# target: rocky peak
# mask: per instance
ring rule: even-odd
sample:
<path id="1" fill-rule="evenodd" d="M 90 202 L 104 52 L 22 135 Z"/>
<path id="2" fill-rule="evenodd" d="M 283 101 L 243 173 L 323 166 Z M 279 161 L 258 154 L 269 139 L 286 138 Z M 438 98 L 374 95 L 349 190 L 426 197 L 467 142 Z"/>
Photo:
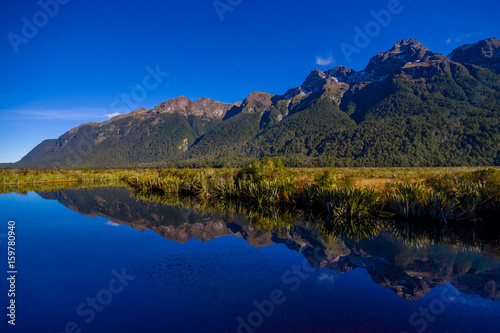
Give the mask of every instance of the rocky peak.
<path id="1" fill-rule="evenodd" d="M 158 105 L 154 108 L 154 111 L 162 113 L 174 113 L 172 112 L 183 110 L 181 111 L 186 111 L 187 107 L 194 102 L 188 98 L 184 96 L 179 96 L 179 97 L 172 99 L 166 101 Z"/>
<path id="2" fill-rule="evenodd" d="M 388 75 L 402 68 L 406 64 L 410 62 L 415 62 L 424 61 L 435 54 L 415 39 L 411 38 L 399 41 L 389 50 L 385 52 L 380 52 L 371 59 L 365 70 L 366 74 L 376 77 L 380 77 Z"/>
<path id="3" fill-rule="evenodd" d="M 217 102 L 211 99 L 203 97 L 194 102 L 185 96 L 181 96 L 164 102 L 154 108 L 154 112 L 165 113 L 172 113 L 179 112 L 186 115 L 205 116 L 212 118 L 222 118 L 225 114 L 233 105 L 224 103 Z"/>
<path id="4" fill-rule="evenodd" d="M 221 118 L 225 116 L 226 112 L 234 106 L 233 104 L 221 103 L 205 97 L 201 97 L 190 105 L 190 114 L 194 115 L 201 116 L 205 115 L 211 118 L 218 117 L 216 118 Z"/>
<path id="5" fill-rule="evenodd" d="M 308 76 L 302 84 L 301 86 L 303 91 L 306 93 L 314 91 L 317 91 L 321 89 L 327 81 L 328 75 L 325 73 L 317 69 L 314 69 Z"/>
<path id="6" fill-rule="evenodd" d="M 333 68 L 333 69 L 325 71 L 325 73 L 340 80 L 341 81 L 345 81 L 351 76 L 357 72 L 352 69 L 342 65 L 338 65 Z"/>
<path id="7" fill-rule="evenodd" d="M 209 105 L 215 102 L 215 101 L 209 98 L 203 97 L 200 98 L 195 101 L 196 104 L 205 105 Z"/>
<path id="8" fill-rule="evenodd" d="M 109 120 L 114 121 L 120 119 L 124 117 L 131 116 L 139 116 L 147 114 L 150 110 L 147 109 L 143 107 L 140 107 L 140 108 L 133 111 L 128 114 L 119 115 L 112 118 Z"/>
<path id="9" fill-rule="evenodd" d="M 253 112 L 258 110 L 256 109 L 264 110 L 269 108 L 273 105 L 272 99 L 275 95 L 262 92 L 252 92 L 248 97 L 244 99 L 241 105 L 241 109 L 245 112 Z"/>
<path id="10" fill-rule="evenodd" d="M 459 47 L 452 51 L 452 52 L 449 56 L 453 62 L 467 63 L 488 68 L 499 74 L 500 72 L 500 40 L 497 38 L 489 38 L 477 42 L 473 44 L 467 44 Z"/>
<path id="11" fill-rule="evenodd" d="M 331 71 L 326 71 L 324 72 L 317 69 L 313 69 L 310 73 L 302 84 L 302 85 L 296 88 L 290 89 L 284 95 L 285 99 L 291 99 L 301 94 L 305 94 L 306 95 L 313 92 L 318 92 L 323 90 L 326 85 L 339 85 L 339 80 L 335 76 L 331 74 Z"/>

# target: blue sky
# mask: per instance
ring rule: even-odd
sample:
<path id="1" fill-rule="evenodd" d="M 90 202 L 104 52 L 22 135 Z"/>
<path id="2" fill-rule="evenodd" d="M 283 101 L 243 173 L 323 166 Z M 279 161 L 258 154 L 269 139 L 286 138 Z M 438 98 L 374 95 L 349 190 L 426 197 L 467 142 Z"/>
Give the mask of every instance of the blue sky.
<path id="1" fill-rule="evenodd" d="M 458 46 L 491 37 L 500 37 L 498 18 L 500 2 L 488 0 L 465 1 L 395 0 L 351 1 L 317 0 L 185 0 L 181 1 L 123 0 L 96 1 L 92 0 L 18 0 L 4 3 L 0 17 L 0 143 L 0 163 L 17 161 L 44 139 L 56 138 L 74 126 L 91 121 L 105 121 L 111 114 L 129 112 L 140 106 L 150 108 L 168 99 L 183 95 L 193 99 L 208 97 L 219 101 L 232 103 L 244 99 L 252 90 L 279 94 L 300 84 L 313 68 L 327 69 L 339 64 L 359 70 L 364 68 L 371 57 L 378 52 L 387 50 L 399 39 L 414 37 L 434 51 L 446 54 Z M 355 45 L 355 27 L 365 32 L 368 25 L 370 40 L 357 45 L 357 52 L 346 56 L 339 45 Z M 377 25 L 373 12 L 381 15 Z"/>

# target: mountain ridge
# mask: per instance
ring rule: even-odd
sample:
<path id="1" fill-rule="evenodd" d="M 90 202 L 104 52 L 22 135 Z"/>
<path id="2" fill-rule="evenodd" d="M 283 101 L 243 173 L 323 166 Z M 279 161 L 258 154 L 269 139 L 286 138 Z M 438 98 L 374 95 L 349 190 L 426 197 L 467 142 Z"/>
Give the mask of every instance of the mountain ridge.
<path id="1" fill-rule="evenodd" d="M 500 41 L 495 37 L 457 48 L 448 56 L 433 52 L 413 38 L 400 40 L 388 51 L 378 53 L 371 58 L 364 70 L 357 71 L 341 65 L 325 71 L 313 69 L 300 86 L 287 90 L 282 96 L 261 92 L 252 92 L 240 103 L 231 104 L 219 102 L 203 97 L 193 101 L 183 95 L 163 102 L 151 109 L 140 108 L 128 114 L 116 116 L 104 122 L 83 124 L 70 130 L 57 139 L 45 140 L 14 165 L 18 167 L 120 167 L 176 165 L 227 165 L 243 163 L 249 159 L 267 156 L 281 158 L 290 166 L 376 166 L 441 165 L 472 164 L 485 165 L 500 164 L 499 144 L 491 144 L 499 135 L 495 127 L 499 120 L 499 81 L 497 71 L 500 61 Z M 436 146 L 449 142 L 452 137 L 451 155 L 447 157 Z M 391 126 L 405 132 L 402 138 L 391 138 Z M 418 128 L 401 125 L 401 121 L 418 123 Z M 482 135 L 488 136 L 489 148 L 479 140 Z M 398 152 L 396 144 L 412 148 Z M 388 158 L 380 155 L 385 152 L 396 156 Z M 483 134 L 473 128 L 483 127 Z M 461 133 L 454 133 L 458 125 Z M 92 154 L 81 153 L 92 149 Z M 433 159 L 435 153 L 442 155 Z M 472 120 L 479 124 L 468 124 Z M 386 130 L 377 132 L 378 127 Z M 434 133 L 434 138 L 427 133 Z"/>

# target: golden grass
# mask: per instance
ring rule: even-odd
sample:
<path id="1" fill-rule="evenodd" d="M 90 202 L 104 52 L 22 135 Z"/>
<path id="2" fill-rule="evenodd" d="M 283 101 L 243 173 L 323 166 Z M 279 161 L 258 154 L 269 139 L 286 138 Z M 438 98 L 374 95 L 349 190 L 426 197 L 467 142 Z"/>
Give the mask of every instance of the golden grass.
<path id="1" fill-rule="evenodd" d="M 150 178 L 161 178 L 167 175 L 176 175 L 184 178 L 188 178 L 197 173 L 211 170 L 218 173 L 229 175 L 235 175 L 240 169 L 231 168 L 219 169 L 102 169 L 11 169 L 5 168 L 0 170 L 0 186 L 7 187 L 14 185 L 19 186 L 37 184 L 67 184 L 74 183 L 75 185 L 84 184 L 90 185 L 94 183 L 103 184 L 107 182 L 115 184 L 121 180 L 130 177 L 135 177 L 139 179 Z M 447 167 L 381 168 L 362 167 L 360 168 L 290 168 L 287 175 L 299 186 L 307 186 L 313 184 L 318 177 L 327 172 L 335 183 L 362 188 L 370 188 L 380 191 L 390 184 L 406 182 L 422 182 L 429 178 L 472 172 L 485 169 L 485 167 Z M 500 167 L 490 167 L 494 169 L 500 172 Z"/>
<path id="2" fill-rule="evenodd" d="M 373 179 L 357 178 L 353 180 L 353 182 L 354 186 L 360 188 L 371 188 L 377 191 L 383 190 L 383 189 L 387 187 L 388 184 L 393 183 L 395 183 L 393 179 L 384 178 L 380 179 Z"/>
<path id="3" fill-rule="evenodd" d="M 342 179 L 347 177 L 357 179 L 390 179 L 391 181 L 402 182 L 411 182 L 420 181 L 431 176 L 439 176 L 443 175 L 470 172 L 491 168 L 500 171 L 500 167 L 404 167 L 400 168 L 396 167 L 360 167 L 356 168 L 290 168 L 289 170 L 295 175 L 304 179 L 314 180 L 315 176 L 319 175 L 328 170 L 337 179 Z"/>

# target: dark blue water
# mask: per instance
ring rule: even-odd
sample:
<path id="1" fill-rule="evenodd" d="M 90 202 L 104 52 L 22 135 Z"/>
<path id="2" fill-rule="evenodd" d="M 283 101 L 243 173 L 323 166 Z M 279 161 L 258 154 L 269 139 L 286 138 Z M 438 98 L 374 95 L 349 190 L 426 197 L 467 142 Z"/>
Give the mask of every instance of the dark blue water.
<path id="1" fill-rule="evenodd" d="M 48 200 L 33 192 L 27 195 L 9 194 L 0 196 L 0 263 L 2 278 L 0 285 L 1 332 L 302 332 L 500 332 L 500 302 L 495 300 L 499 261 L 497 255 L 450 247 L 429 247 L 419 266 L 432 266 L 428 273 L 416 268 L 424 281 L 430 271 L 444 279 L 449 275 L 451 281 L 442 285 L 430 285 L 416 297 L 414 293 L 394 285 L 405 285 L 405 281 L 396 281 L 398 274 L 375 273 L 370 260 L 375 256 L 365 253 L 370 246 L 361 242 L 353 244 L 321 245 L 323 249 L 336 249 L 343 253 L 332 255 L 328 265 L 315 265 L 311 255 L 305 255 L 307 249 L 314 250 L 315 242 L 306 236 L 303 229 L 292 237 L 298 243 L 311 242 L 300 251 L 294 249 L 289 240 L 281 241 L 277 235 L 260 232 L 250 235 L 251 227 L 222 216 L 232 234 L 208 237 L 202 242 L 187 235 L 202 221 L 206 227 L 211 223 L 209 218 L 182 209 L 186 222 L 179 222 L 179 216 L 172 216 L 172 228 L 169 224 L 169 216 L 159 216 L 157 205 L 151 212 L 137 202 L 142 218 L 136 225 L 122 216 L 134 217 L 132 206 L 125 207 L 118 201 L 84 190 L 76 190 L 56 200 Z M 16 221 L 16 309 L 15 326 L 7 324 L 8 288 L 7 277 L 7 223 L 10 219 Z M 361 262 L 357 268 L 340 269 L 342 261 L 350 252 L 350 262 Z M 490 275 L 475 285 L 473 279 L 479 272 Z M 401 256 L 393 252 L 390 257 L 410 261 L 416 258 L 399 258 L 408 253 L 401 250 Z M 378 256 L 378 267 L 395 260 Z M 373 247 L 382 252 L 384 242 L 379 239 Z M 106 202 L 93 212 L 87 205 Z M 450 272 L 446 271 L 448 262 L 456 262 Z M 280 231 L 282 235 L 291 235 L 293 231 Z M 365 249 L 352 257 L 359 247 Z M 151 230 L 148 220 L 155 221 Z M 416 249 L 413 253 L 422 254 L 422 250 Z M 470 262 L 471 267 L 462 268 Z"/>

